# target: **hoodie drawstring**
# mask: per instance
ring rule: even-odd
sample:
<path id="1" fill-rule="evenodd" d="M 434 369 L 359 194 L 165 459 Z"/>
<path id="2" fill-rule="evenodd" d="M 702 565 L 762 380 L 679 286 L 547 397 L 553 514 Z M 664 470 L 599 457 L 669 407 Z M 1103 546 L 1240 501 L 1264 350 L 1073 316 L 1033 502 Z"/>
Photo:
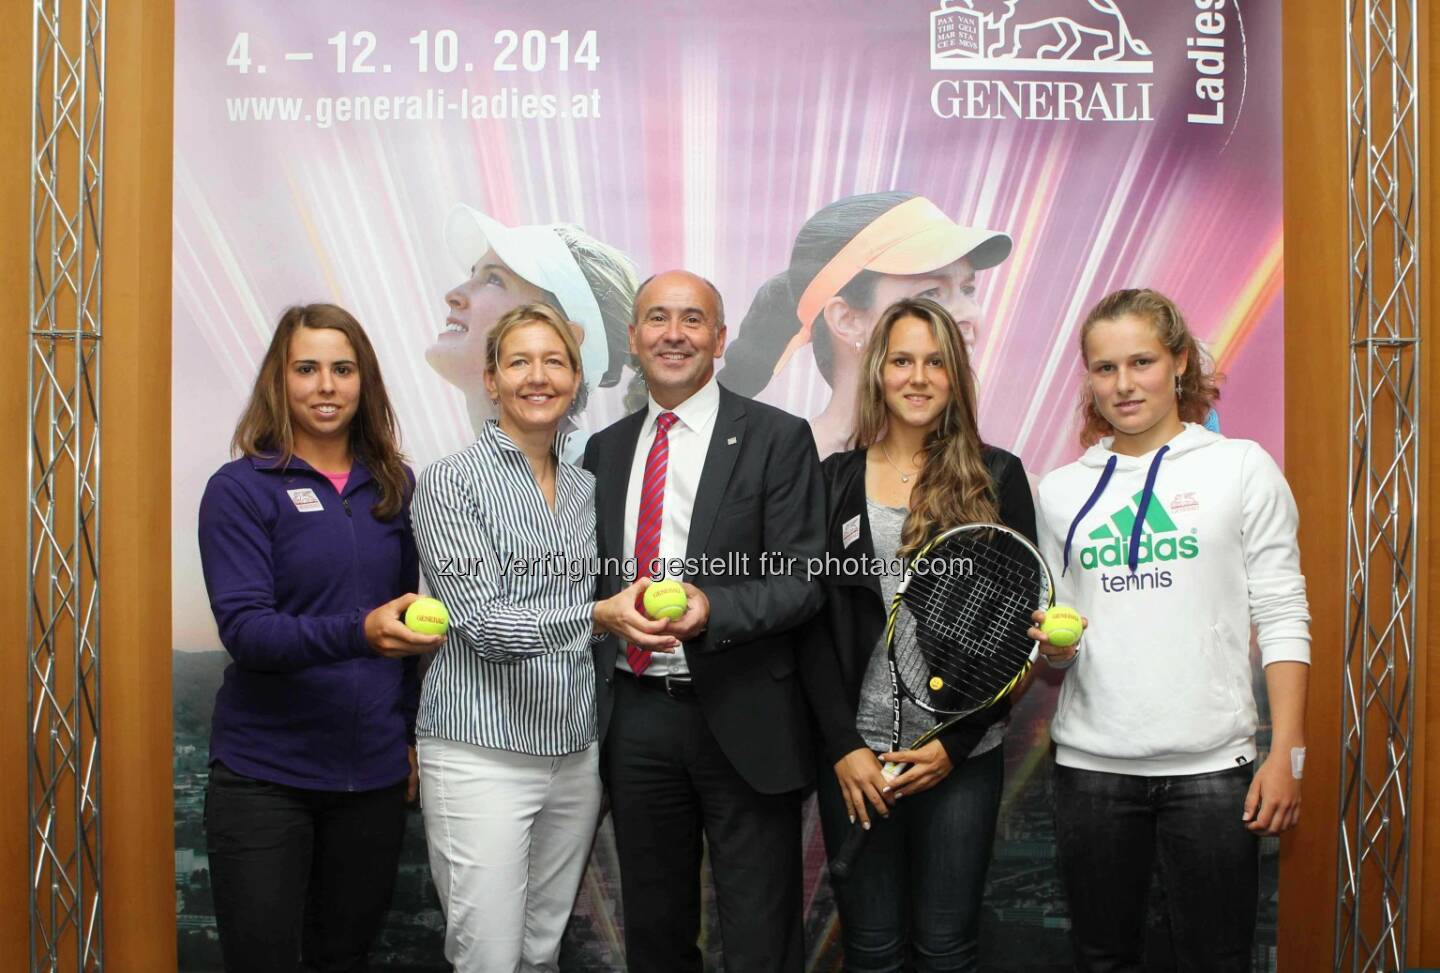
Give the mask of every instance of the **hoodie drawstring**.
<path id="1" fill-rule="evenodd" d="M 1068 569 L 1068 565 L 1073 538 L 1079 524 L 1099 500 L 1115 470 L 1118 457 L 1113 454 L 1109 459 L 1097 483 L 1092 492 L 1070 524 L 1063 550 L 1062 577 Z"/>
<path id="2" fill-rule="evenodd" d="M 1142 493 L 1138 504 L 1135 521 L 1132 529 L 1129 548 L 1128 563 L 1129 570 L 1134 573 L 1138 565 L 1140 544 L 1148 508 L 1153 496 L 1153 490 L 1161 462 L 1170 447 L 1166 444 L 1158 450 L 1149 468 Z"/>

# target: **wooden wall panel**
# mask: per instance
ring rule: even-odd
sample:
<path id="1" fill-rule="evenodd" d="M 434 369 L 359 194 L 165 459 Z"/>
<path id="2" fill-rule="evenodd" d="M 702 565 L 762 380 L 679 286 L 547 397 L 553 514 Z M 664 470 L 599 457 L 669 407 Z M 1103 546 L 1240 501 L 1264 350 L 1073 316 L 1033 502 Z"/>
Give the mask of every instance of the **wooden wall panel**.
<path id="1" fill-rule="evenodd" d="M 1425 330 L 1423 341 L 1421 405 L 1422 425 L 1421 452 L 1421 565 L 1416 587 L 1421 594 L 1417 649 L 1421 662 L 1417 669 L 1422 680 L 1417 688 L 1417 748 L 1415 806 L 1417 819 L 1422 822 L 1416 837 L 1410 899 L 1412 916 L 1411 962 L 1420 967 L 1440 968 L 1440 910 L 1426 900 L 1440 893 L 1440 654 L 1440 639 L 1434 635 L 1430 624 L 1440 619 L 1440 531 L 1433 522 L 1440 470 L 1440 443 L 1433 418 L 1424 422 L 1424 415 L 1434 415 L 1437 404 L 1435 377 L 1440 366 L 1440 334 L 1435 327 L 1436 316 L 1427 309 L 1438 306 L 1440 277 L 1435 270 L 1437 196 L 1434 165 L 1435 123 L 1440 117 L 1433 107 L 1440 88 L 1440 64 L 1435 55 L 1440 49 L 1440 20 L 1429 3 L 1422 3 L 1420 59 L 1422 218 L 1422 319 Z"/>
<path id="2" fill-rule="evenodd" d="M 110 892 L 105 904 L 107 968 L 123 973 L 159 973 L 176 968 L 172 744 L 170 548 L 170 446 L 171 181 L 173 80 L 173 3 L 169 0 L 109 4 L 109 90 L 107 104 L 105 230 L 105 376 L 103 385 L 102 560 L 104 877 Z"/>
<path id="3" fill-rule="evenodd" d="M 1311 0 L 1285 0 L 1283 21 L 1286 455 L 1285 467 L 1300 510 L 1300 541 L 1313 621 L 1312 665 L 1307 712 L 1307 757 L 1301 826 L 1282 840 L 1277 960 L 1282 973 L 1309 973 L 1330 968 L 1333 946 L 1337 811 L 1340 674 L 1343 666 L 1345 521 L 1346 515 L 1348 382 L 1346 133 L 1343 12 L 1339 3 L 1325 4 L 1325 16 Z"/>
<path id="4" fill-rule="evenodd" d="M 1345 609 L 1344 571 L 1348 445 L 1347 176 L 1344 5 L 1285 0 L 1283 40 L 1286 275 L 1286 468 L 1301 511 L 1301 545 L 1314 625 L 1313 660 L 1307 722 L 1308 759 L 1302 827 L 1282 843 L 1278 965 L 1286 973 L 1304 973 L 1332 968 L 1338 836 L 1340 678 L 1343 664 Z M 1427 890 L 1440 889 L 1440 827 L 1425 827 L 1440 814 L 1440 756 L 1425 741 L 1440 739 L 1440 687 L 1427 678 L 1431 651 L 1438 644 L 1425 623 L 1440 591 L 1432 571 L 1439 534 L 1426 528 L 1432 477 L 1421 477 L 1421 518 L 1416 680 L 1415 764 L 1411 796 L 1412 822 L 1409 965 L 1440 968 L 1440 910 L 1425 907 Z M 1422 2 L 1421 105 L 1428 105 L 1437 68 L 1429 54 L 1437 31 Z M 1421 114 L 1421 214 L 1434 214 L 1429 159 L 1431 111 Z M 1430 330 L 1421 400 L 1432 403 L 1436 335 Z M 1440 476 L 1431 421 L 1422 436 L 1422 468 Z M 1434 306 L 1433 258 L 1423 264 L 1422 291 Z M 1434 234 L 1425 232 L 1421 253 L 1429 253 Z"/>
<path id="5" fill-rule="evenodd" d="M 161 973 L 175 968 L 171 738 L 169 539 L 170 211 L 173 2 L 169 0 L 109 4 L 105 180 L 102 524 L 102 819 L 104 854 L 106 966 L 119 973 Z M 0 36 L 7 37 L 7 56 L 0 58 L 0 102 L 8 106 L 0 126 L 0 228 L 6 241 L 0 268 L 0 422 L 11 431 L 12 456 L 0 468 L 0 688 L 0 970 L 27 970 L 28 912 L 25 592 L 26 390 L 29 267 L 25 258 L 28 232 L 32 25 L 30 3 L 0 3 Z"/>
<path id="6" fill-rule="evenodd" d="M 0 126 L 0 232 L 5 242 L 0 248 L 0 394 L 0 428 L 10 429 L 11 454 L 0 470 L 0 562 L 0 794 L 0 953 L 0 970 L 25 970 L 28 931 L 26 774 L 25 607 L 25 514 L 21 499 L 25 495 L 27 475 L 25 459 L 28 275 L 25 253 L 29 206 L 28 158 L 30 139 L 28 104 L 31 97 L 31 15 L 28 3 L 0 3 L 0 37 L 9 38 L 6 55 L 0 58 L 0 103 L 8 106 Z"/>

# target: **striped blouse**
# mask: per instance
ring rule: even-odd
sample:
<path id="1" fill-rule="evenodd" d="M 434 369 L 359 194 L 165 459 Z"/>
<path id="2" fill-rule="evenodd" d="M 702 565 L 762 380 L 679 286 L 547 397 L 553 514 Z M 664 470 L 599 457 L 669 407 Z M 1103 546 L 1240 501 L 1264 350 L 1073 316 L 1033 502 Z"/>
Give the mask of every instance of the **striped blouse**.
<path id="1" fill-rule="evenodd" d="M 430 591 L 449 608 L 450 630 L 424 680 L 416 726 L 416 734 L 534 755 L 558 755 L 580 751 L 596 740 L 595 677 L 590 647 L 597 552 L 593 475 L 562 461 L 556 473 L 556 509 L 548 508 L 524 453 L 491 419 L 472 446 L 433 463 L 419 477 L 412 503 L 414 530 L 423 573 Z"/>

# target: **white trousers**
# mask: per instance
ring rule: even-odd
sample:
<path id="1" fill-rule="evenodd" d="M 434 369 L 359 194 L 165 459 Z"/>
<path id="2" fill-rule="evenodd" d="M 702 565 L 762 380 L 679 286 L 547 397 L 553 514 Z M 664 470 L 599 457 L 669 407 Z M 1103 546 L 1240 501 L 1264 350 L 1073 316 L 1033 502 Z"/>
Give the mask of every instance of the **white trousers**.
<path id="1" fill-rule="evenodd" d="M 426 737 L 418 741 L 423 809 L 431 870 L 446 916 L 445 955 L 459 973 L 557 971 L 561 937 L 572 910 L 597 825 L 601 791 L 597 746 L 560 757 L 540 757 Z"/>

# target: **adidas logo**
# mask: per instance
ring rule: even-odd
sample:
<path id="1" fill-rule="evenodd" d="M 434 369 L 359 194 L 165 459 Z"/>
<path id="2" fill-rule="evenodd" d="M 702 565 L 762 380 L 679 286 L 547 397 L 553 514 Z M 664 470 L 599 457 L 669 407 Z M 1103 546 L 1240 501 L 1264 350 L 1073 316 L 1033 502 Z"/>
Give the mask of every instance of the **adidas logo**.
<path id="1" fill-rule="evenodd" d="M 1198 538 L 1189 534 L 1182 535 L 1158 498 L 1153 497 L 1146 511 L 1144 527 L 1140 540 L 1138 561 L 1141 565 L 1157 561 L 1164 562 L 1197 557 L 1199 552 Z M 1127 565 L 1130 540 L 1134 526 L 1141 493 L 1136 493 L 1129 504 L 1111 515 L 1108 522 L 1089 532 L 1089 539 L 1100 543 L 1080 549 L 1080 565 L 1085 569 Z"/>

